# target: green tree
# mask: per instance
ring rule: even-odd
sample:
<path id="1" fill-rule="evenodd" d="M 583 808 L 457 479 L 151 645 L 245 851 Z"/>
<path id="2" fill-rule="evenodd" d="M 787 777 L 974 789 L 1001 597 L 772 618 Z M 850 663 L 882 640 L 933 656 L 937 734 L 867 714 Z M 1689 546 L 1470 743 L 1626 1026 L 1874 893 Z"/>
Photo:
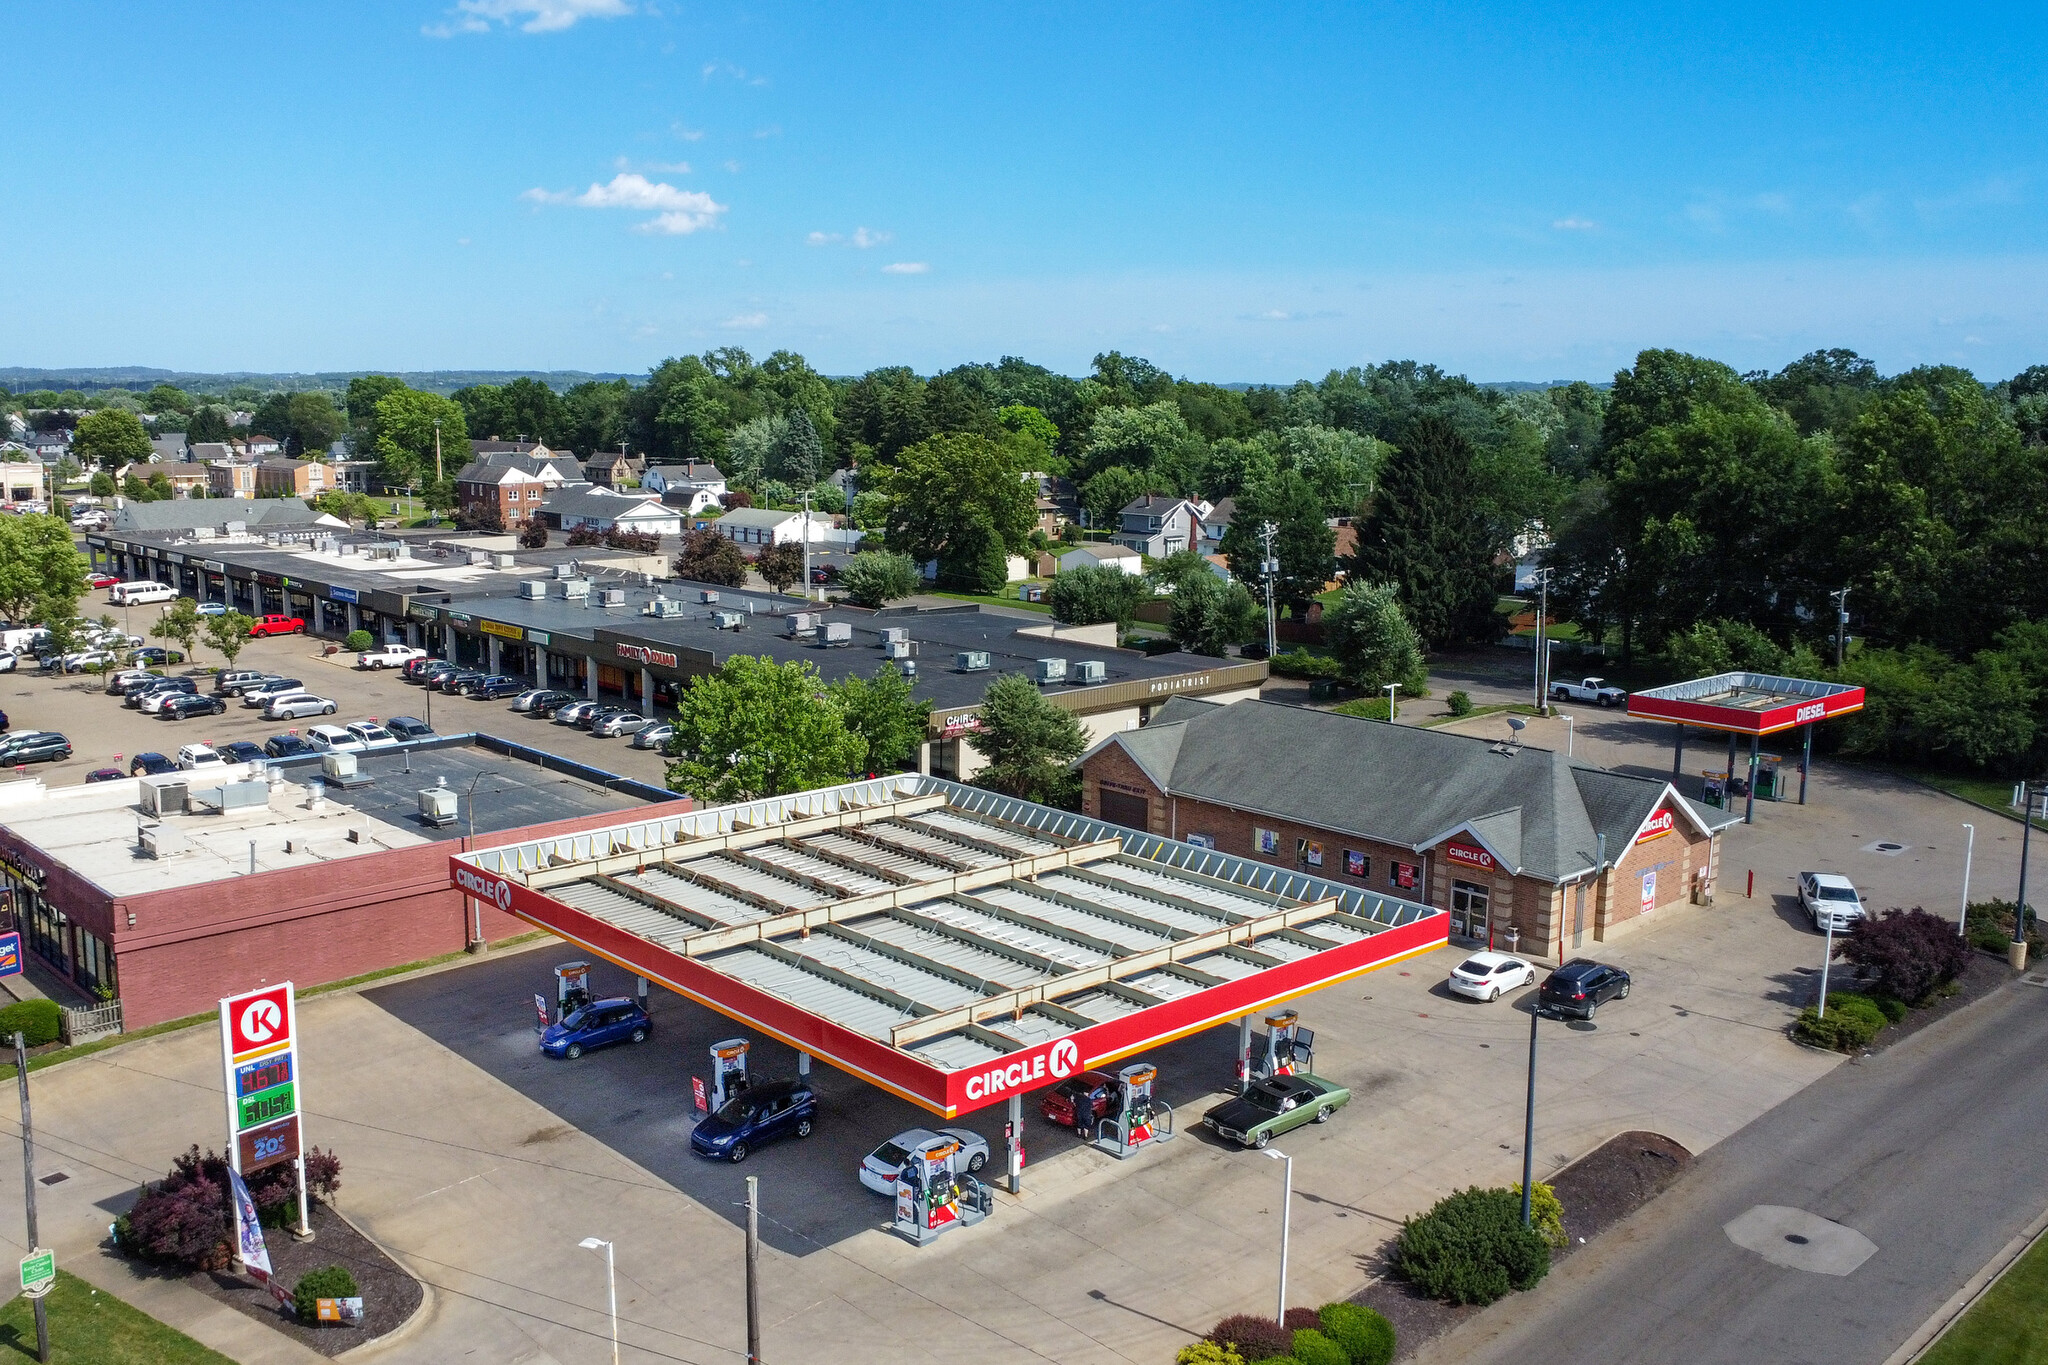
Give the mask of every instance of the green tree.
<path id="1" fill-rule="evenodd" d="M 867 741 L 849 728 L 841 706 L 806 662 L 778 663 L 762 656 L 735 655 L 715 673 L 697 678 L 680 696 L 666 784 L 709 804 L 757 799 L 836 784 L 862 768 L 867 756 Z"/>
<path id="2" fill-rule="evenodd" d="M 1821 431 L 1842 432 L 1852 423 L 1865 404 L 1881 390 L 1882 382 L 1874 363 L 1848 349 L 1834 348 L 1810 352 L 1769 377 L 1749 376 L 1744 377 L 1768 402 L 1784 411 L 1804 436 Z"/>
<path id="3" fill-rule="evenodd" d="M 232 434 L 233 430 L 228 423 L 226 415 L 219 407 L 210 405 L 198 408 L 191 416 L 186 425 L 186 436 L 189 444 L 218 443 L 226 441 Z"/>
<path id="4" fill-rule="evenodd" d="M 27 624 L 34 607 L 47 611 L 60 607 L 67 615 L 87 590 L 87 560 L 75 548 L 70 529 L 58 518 L 44 513 L 18 516 L 0 516 L 0 616 L 17 625 Z"/>
<path id="5" fill-rule="evenodd" d="M 1092 476 L 1081 488 L 1081 502 L 1091 528 L 1113 530 L 1118 527 L 1122 508 L 1144 495 L 1165 492 L 1154 477 L 1144 470 L 1122 466 L 1111 466 Z"/>
<path id="6" fill-rule="evenodd" d="M 841 575 L 840 583 L 850 601 L 863 607 L 879 608 L 888 602 L 913 595 L 921 584 L 916 563 L 907 555 L 873 551 L 863 551 L 851 557 Z"/>
<path id="7" fill-rule="evenodd" d="M 219 615 L 205 618 L 204 633 L 209 643 L 222 655 L 225 667 L 232 668 L 240 652 L 250 637 L 250 631 L 254 623 L 251 617 L 234 610 Z"/>
<path id="8" fill-rule="evenodd" d="M 181 597 L 150 629 L 150 635 L 160 640 L 177 642 L 188 660 L 194 658 L 194 645 L 202 627 L 203 618 L 197 613 L 197 604 L 193 599 Z"/>
<path id="9" fill-rule="evenodd" d="M 768 546 L 761 550 L 754 560 L 754 569 L 776 592 L 785 592 L 803 578 L 805 563 L 804 546 L 799 542 L 791 541 Z"/>
<path id="10" fill-rule="evenodd" d="M 1379 489 L 1358 532 L 1358 549 L 1347 565 L 1353 581 L 1393 584 L 1413 628 L 1430 644 L 1487 638 L 1493 633 L 1496 596 L 1493 563 L 1502 546 L 1494 540 L 1473 497 L 1472 449 L 1463 435 L 1447 420 L 1428 416 L 1418 420 L 1382 471 Z"/>
<path id="11" fill-rule="evenodd" d="M 785 420 L 783 432 L 772 449 L 772 472 L 778 478 L 798 488 L 813 486 L 829 469 L 823 443 L 806 410 L 798 406 L 791 409 Z"/>
<path id="12" fill-rule="evenodd" d="M 58 460 L 51 469 L 56 487 L 65 488 L 74 484 L 82 471 L 78 461 L 67 455 Z"/>
<path id="13" fill-rule="evenodd" d="M 1264 614 L 1259 604 L 1240 582 L 1222 582 L 1205 564 L 1202 575 L 1188 577 L 1177 585 L 1172 596 L 1169 632 L 1184 651 L 1218 657 L 1226 655 L 1229 647 L 1262 638 L 1264 631 Z"/>
<path id="14" fill-rule="evenodd" d="M 1081 780 L 1072 765 L 1088 747 L 1087 735 L 1074 715 L 1044 698 L 1030 679 L 1022 673 L 1006 673 L 987 688 L 980 710 L 981 727 L 968 736 L 968 745 L 988 763 L 973 779 L 973 784 L 1047 805 L 1070 809 L 1078 807 Z"/>
<path id="15" fill-rule="evenodd" d="M 1076 470 L 1084 482 L 1113 467 L 1140 471 L 1160 491 L 1181 497 L 1197 493 L 1206 456 L 1206 445 L 1189 427 L 1178 406 L 1169 400 L 1138 407 L 1107 407 L 1095 413 Z"/>
<path id="16" fill-rule="evenodd" d="M 1372 436 L 1312 424 L 1291 426 L 1278 433 L 1278 459 L 1298 471 L 1318 493 L 1327 515 L 1345 515 L 1360 505 L 1370 491 L 1388 448 Z"/>
<path id="17" fill-rule="evenodd" d="M 787 440 L 790 420 L 779 413 L 754 418 L 740 425 L 729 433 L 719 464 L 731 487 L 757 488 L 774 468 L 777 449 Z"/>
<path id="18" fill-rule="evenodd" d="M 831 688 L 849 730 L 866 742 L 866 770 L 882 774 L 899 769 L 915 758 L 927 734 L 931 702 L 914 698 L 912 685 L 897 668 L 884 664 L 869 680 L 852 675 Z"/>
<path id="19" fill-rule="evenodd" d="M 1238 497 L 1234 519 L 1220 546 L 1238 580 L 1263 587 L 1261 526 L 1270 519 L 1277 527 L 1274 548 L 1279 567 L 1274 589 L 1279 604 L 1301 612 L 1325 587 L 1334 566 L 1335 531 L 1327 524 L 1320 497 L 1297 470 L 1286 469 Z"/>
<path id="20" fill-rule="evenodd" d="M 686 532 L 681 550 L 673 566 L 678 576 L 695 582 L 737 587 L 744 583 L 747 566 L 744 556 L 733 541 L 712 529 Z"/>
<path id="21" fill-rule="evenodd" d="M 1035 487 L 1023 480 L 1010 451 L 986 437 L 958 433 L 935 436 L 901 451 L 894 466 L 875 471 L 875 485 L 890 501 L 886 534 L 891 549 L 910 554 L 918 563 L 942 557 L 952 544 L 954 560 L 985 563 L 990 543 L 1001 551 L 1022 551 L 1036 522 Z M 972 546 L 956 543 L 972 538 Z"/>
<path id="22" fill-rule="evenodd" d="M 1407 619 L 1393 585 L 1353 581 L 1346 586 L 1334 608 L 1324 616 L 1325 635 L 1332 654 L 1339 661 L 1345 682 L 1372 693 L 1393 683 L 1413 692 L 1422 686 L 1425 672 L 1419 635 Z"/>
<path id="23" fill-rule="evenodd" d="M 1145 578 L 1105 566 L 1083 566 L 1058 573 L 1045 596 L 1056 619 L 1066 624 L 1077 626 L 1113 621 L 1121 630 L 1130 625 L 1139 606 L 1153 596 L 1151 586 Z"/>
<path id="24" fill-rule="evenodd" d="M 1002 538 L 985 516 L 975 516 L 962 525 L 957 525 L 940 554 L 938 568 L 938 585 L 960 592 L 987 595 L 1000 595 L 1008 580 L 1008 555 Z"/>
<path id="25" fill-rule="evenodd" d="M 74 455 L 84 461 L 110 469 L 126 464 L 147 460 L 153 452 L 149 437 L 140 420 L 133 414 L 123 410 L 109 408 L 88 414 L 80 420 L 75 430 L 71 448 Z"/>
<path id="26" fill-rule="evenodd" d="M 1006 435 L 1003 439 L 1017 464 L 1024 470 L 1052 474 L 1066 473 L 1066 462 L 1058 453 L 1060 434 L 1058 427 L 1037 407 L 1019 402 L 999 407 L 996 414 L 997 422 Z"/>
<path id="27" fill-rule="evenodd" d="M 190 396 L 182 390 L 167 383 L 159 383 L 151 388 L 142 398 L 142 406 L 151 412 L 159 414 L 170 413 L 189 414 L 193 408 L 193 402 Z"/>
<path id="28" fill-rule="evenodd" d="M 104 471 L 95 471 L 90 477 L 88 488 L 91 496 L 103 498 L 114 496 L 118 490 L 112 475 Z"/>
<path id="29" fill-rule="evenodd" d="M 469 462 L 468 435 L 462 408 L 449 398 L 403 388 L 380 399 L 375 408 L 373 452 L 384 478 L 393 484 L 428 486 L 436 476 L 437 420 L 443 477 L 450 478 Z"/>

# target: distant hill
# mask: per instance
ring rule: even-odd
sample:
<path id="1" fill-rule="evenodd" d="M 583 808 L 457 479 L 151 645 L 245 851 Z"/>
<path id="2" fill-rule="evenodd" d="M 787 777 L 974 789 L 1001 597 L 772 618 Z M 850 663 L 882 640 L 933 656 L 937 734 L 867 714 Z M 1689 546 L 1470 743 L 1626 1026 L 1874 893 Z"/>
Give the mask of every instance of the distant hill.
<path id="1" fill-rule="evenodd" d="M 417 389 L 443 393 L 474 384 L 504 384 L 519 378 L 532 378 L 560 391 L 591 380 L 639 379 L 645 376 L 571 371 L 446 370 L 421 372 L 369 370 L 302 373 L 229 372 L 219 373 L 192 372 L 141 366 L 108 366 L 53 369 L 0 366 L 0 384 L 16 394 L 37 389 L 97 391 L 113 388 L 142 391 L 164 382 L 195 393 L 216 393 L 244 384 L 259 390 L 345 389 L 349 380 L 367 374 L 391 374 Z"/>

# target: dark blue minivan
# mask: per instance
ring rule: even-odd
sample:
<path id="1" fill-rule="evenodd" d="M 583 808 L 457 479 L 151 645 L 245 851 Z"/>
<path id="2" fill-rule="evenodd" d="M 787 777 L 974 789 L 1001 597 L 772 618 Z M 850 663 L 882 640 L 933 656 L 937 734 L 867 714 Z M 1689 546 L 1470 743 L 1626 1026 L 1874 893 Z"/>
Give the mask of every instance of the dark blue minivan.
<path id="1" fill-rule="evenodd" d="M 778 1082 L 752 1088 L 738 1095 L 696 1125 L 691 1136 L 691 1146 L 697 1154 L 738 1163 L 761 1144 L 788 1136 L 807 1138 L 813 1131 L 817 1110 L 816 1097 L 806 1084 L 795 1082 Z"/>
<path id="2" fill-rule="evenodd" d="M 630 998 L 615 998 L 588 1003 L 569 1013 L 543 1033 L 540 1045 L 545 1054 L 557 1058 L 576 1059 L 589 1050 L 622 1042 L 642 1043 L 651 1035 L 652 1021 L 646 1011 Z"/>

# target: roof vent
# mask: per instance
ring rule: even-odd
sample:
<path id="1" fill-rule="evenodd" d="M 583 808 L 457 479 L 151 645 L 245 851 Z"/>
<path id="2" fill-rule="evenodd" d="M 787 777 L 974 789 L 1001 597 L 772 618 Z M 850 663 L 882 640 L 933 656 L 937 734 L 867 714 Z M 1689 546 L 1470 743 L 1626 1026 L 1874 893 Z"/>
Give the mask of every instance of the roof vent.
<path id="1" fill-rule="evenodd" d="M 1041 658 L 1036 661 L 1036 680 L 1041 684 L 1065 681 L 1068 670 L 1068 661 L 1063 658 Z"/>
<path id="2" fill-rule="evenodd" d="M 906 678 L 915 678 L 917 674 L 917 664 L 915 660 L 907 658 L 902 658 L 897 661 L 897 666 L 902 676 Z"/>

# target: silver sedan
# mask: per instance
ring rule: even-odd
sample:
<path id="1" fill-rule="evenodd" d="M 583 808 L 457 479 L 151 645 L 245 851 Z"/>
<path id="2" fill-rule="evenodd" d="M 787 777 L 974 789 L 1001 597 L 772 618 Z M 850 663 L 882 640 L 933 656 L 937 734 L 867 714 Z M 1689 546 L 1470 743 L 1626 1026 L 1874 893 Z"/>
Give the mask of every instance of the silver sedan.
<path id="1" fill-rule="evenodd" d="M 622 709 L 598 716 L 591 728 L 592 735 L 598 737 L 614 737 L 635 732 L 647 724 L 647 717 L 636 711 Z"/>
<path id="2" fill-rule="evenodd" d="M 644 725 L 632 733 L 631 746 L 640 749 L 662 749 L 675 736 L 675 726 L 671 721 L 656 721 Z"/>

